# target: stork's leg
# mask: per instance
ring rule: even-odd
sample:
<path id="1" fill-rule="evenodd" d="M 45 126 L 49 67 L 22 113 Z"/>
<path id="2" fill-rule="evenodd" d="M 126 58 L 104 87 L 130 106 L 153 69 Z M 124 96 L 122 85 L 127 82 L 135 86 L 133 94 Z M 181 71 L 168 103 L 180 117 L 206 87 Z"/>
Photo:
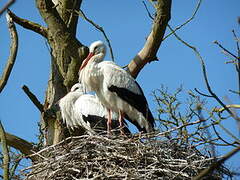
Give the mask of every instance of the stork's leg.
<path id="1" fill-rule="evenodd" d="M 108 115 L 107 128 L 107 132 L 109 136 L 111 134 L 112 120 L 111 111 L 112 110 L 108 109 Z"/>
<path id="2" fill-rule="evenodd" d="M 120 131 L 121 135 L 125 135 L 123 128 L 123 120 L 124 114 L 120 109 L 119 112 L 119 121 Z"/>

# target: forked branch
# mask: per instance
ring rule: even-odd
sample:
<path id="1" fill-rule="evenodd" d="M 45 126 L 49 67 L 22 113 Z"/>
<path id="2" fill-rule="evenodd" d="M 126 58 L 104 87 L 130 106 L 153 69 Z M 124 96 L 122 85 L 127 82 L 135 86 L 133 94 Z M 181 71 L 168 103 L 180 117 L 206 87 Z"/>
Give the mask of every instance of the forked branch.
<path id="1" fill-rule="evenodd" d="M 41 35 L 46 38 L 47 38 L 47 28 L 44 27 L 38 24 L 28 20 L 21 18 L 17 16 L 12 12 L 9 10 L 8 9 L 8 13 L 13 20 L 15 22 L 21 26 L 25 28 L 33 31 Z"/>

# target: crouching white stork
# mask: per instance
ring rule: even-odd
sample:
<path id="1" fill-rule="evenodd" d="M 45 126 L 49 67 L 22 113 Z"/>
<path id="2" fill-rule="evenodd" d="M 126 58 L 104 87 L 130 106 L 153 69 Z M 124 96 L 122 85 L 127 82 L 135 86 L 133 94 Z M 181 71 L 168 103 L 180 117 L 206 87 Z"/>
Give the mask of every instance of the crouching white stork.
<path id="1" fill-rule="evenodd" d="M 78 129 L 82 129 L 88 133 L 90 135 L 91 135 L 95 134 L 95 130 L 99 130 L 99 131 L 107 129 L 106 124 L 107 117 L 108 113 L 106 108 L 102 105 L 97 97 L 93 95 L 89 94 L 85 94 L 85 92 L 83 87 L 79 82 L 72 87 L 70 92 L 62 98 L 60 99 L 59 104 L 60 110 L 62 115 L 63 121 L 67 126 L 67 128 L 71 130 Z M 115 128 L 119 126 L 118 123 L 118 114 L 114 113 L 112 117 L 114 124 Z M 123 129 L 125 133 L 130 134 L 130 132 L 127 127 L 123 127 L 125 128 Z"/>
<path id="2" fill-rule="evenodd" d="M 154 119 L 152 114 L 150 110 L 146 99 L 141 88 L 132 76 L 123 69 L 117 65 L 113 62 L 109 61 L 103 61 L 106 51 L 106 46 L 100 41 L 96 41 L 90 45 L 89 54 L 80 67 L 79 80 L 89 91 L 95 91 L 97 96 L 104 106 L 106 106 L 109 112 L 108 119 L 108 130 L 110 133 L 111 123 L 111 112 L 115 112 L 119 113 L 119 123 L 121 127 L 124 117 L 132 123 L 141 131 L 146 132 L 150 132 L 154 130 Z"/>

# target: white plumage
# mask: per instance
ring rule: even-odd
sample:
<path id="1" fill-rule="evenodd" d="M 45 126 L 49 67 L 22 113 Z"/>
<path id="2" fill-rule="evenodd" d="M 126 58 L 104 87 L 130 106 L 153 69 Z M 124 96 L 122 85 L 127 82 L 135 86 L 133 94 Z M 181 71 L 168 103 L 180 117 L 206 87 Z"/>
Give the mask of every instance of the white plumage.
<path id="1" fill-rule="evenodd" d="M 97 128 L 101 127 L 103 130 L 103 123 L 104 125 L 106 120 L 107 114 L 107 109 L 101 104 L 99 100 L 95 95 L 87 94 L 83 93 L 85 92 L 83 87 L 79 82 L 72 87 L 70 92 L 62 98 L 60 99 L 59 104 L 60 110 L 62 115 L 63 121 L 69 129 L 73 130 L 76 128 L 83 128 L 87 133 L 91 135 L 95 133 L 95 127 Z M 118 120 L 118 114 L 114 113 L 112 117 L 113 120 Z M 115 127 L 117 127 L 116 124 Z"/>
<path id="2" fill-rule="evenodd" d="M 103 61 L 106 51 L 106 47 L 101 41 L 97 41 L 92 43 L 90 47 L 90 51 L 88 56 L 83 62 L 80 68 L 79 81 L 90 91 L 95 91 L 99 99 L 105 107 L 110 110 L 119 113 L 119 119 L 120 125 L 122 124 L 123 116 L 132 122 L 140 131 L 149 132 L 153 131 L 154 121 L 153 117 L 150 111 L 145 97 L 142 90 L 134 78 L 132 78 L 130 74 L 120 67 L 113 62 L 109 61 Z M 108 127 L 111 123 L 111 113 L 109 113 L 108 120 Z"/>

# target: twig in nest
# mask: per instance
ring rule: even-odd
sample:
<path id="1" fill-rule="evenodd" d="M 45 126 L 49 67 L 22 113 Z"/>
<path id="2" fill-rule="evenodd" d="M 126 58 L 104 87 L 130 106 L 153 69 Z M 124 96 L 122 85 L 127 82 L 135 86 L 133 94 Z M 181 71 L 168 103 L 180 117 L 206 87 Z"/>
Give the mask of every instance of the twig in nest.
<path id="1" fill-rule="evenodd" d="M 34 165 L 23 170 L 22 172 L 26 171 L 25 175 L 27 180 L 32 178 L 39 179 L 64 179 L 69 176 L 73 179 L 83 179 L 87 178 L 100 179 L 159 179 L 159 177 L 163 177 L 167 179 L 172 179 L 176 177 L 179 179 L 189 179 L 205 168 L 209 167 L 213 159 L 203 155 L 196 149 L 188 146 L 181 146 L 172 140 L 168 141 L 160 141 L 155 137 L 149 141 L 141 142 L 141 136 L 137 139 L 127 139 L 116 137 L 112 139 L 102 136 L 96 135 L 92 136 L 84 135 L 85 136 L 70 137 L 56 145 L 53 145 L 39 151 L 38 154 L 41 158 Z M 214 173 L 208 177 L 220 177 L 221 175 L 217 173 Z M 27 171 L 32 168 L 31 172 Z M 64 146 L 67 142 L 67 146 Z"/>

